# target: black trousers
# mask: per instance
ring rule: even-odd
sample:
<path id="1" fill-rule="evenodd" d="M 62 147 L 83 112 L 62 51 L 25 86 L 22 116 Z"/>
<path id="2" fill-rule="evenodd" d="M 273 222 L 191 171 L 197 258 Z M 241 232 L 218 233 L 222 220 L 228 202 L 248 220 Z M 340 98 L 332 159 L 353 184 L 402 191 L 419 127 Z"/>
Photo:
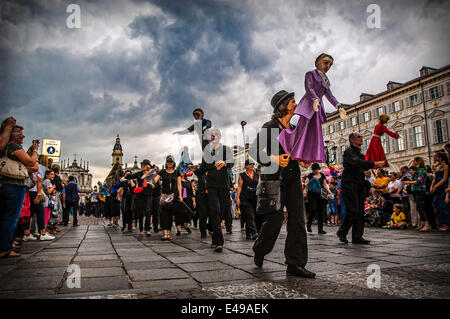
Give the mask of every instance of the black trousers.
<path id="1" fill-rule="evenodd" d="M 209 217 L 208 200 L 208 194 L 204 193 L 206 194 L 197 194 L 196 199 L 196 205 L 197 205 L 196 209 L 198 213 L 199 217 L 199 224 L 200 232 L 202 237 L 206 237 L 207 233 L 207 230 L 211 230 L 208 224 L 207 223 Z"/>
<path id="2" fill-rule="evenodd" d="M 150 227 L 151 207 L 151 201 L 152 197 L 147 195 L 148 196 L 137 196 L 135 200 L 136 214 L 136 219 L 139 223 L 139 228 L 140 232 L 144 231 L 144 227 L 146 231 L 150 231 Z M 144 224 L 144 217 L 145 219 L 145 227 Z"/>
<path id="3" fill-rule="evenodd" d="M 316 217 L 318 222 L 318 231 L 324 230 L 323 229 L 323 222 L 326 206 L 326 205 L 325 201 L 321 198 L 320 193 L 316 192 L 308 191 L 307 198 L 308 196 L 308 204 L 309 202 L 308 209 L 308 214 L 307 227 L 310 228 L 314 219 L 314 217 Z"/>
<path id="4" fill-rule="evenodd" d="M 363 236 L 364 230 L 364 209 L 365 195 L 364 186 L 359 188 L 355 188 L 343 189 L 342 192 L 343 199 L 346 207 L 346 213 L 342 224 L 339 229 L 338 233 L 342 236 L 346 236 L 352 227 L 352 241 L 356 241 L 360 240 Z"/>
<path id="5" fill-rule="evenodd" d="M 151 207 L 152 222 L 154 231 L 156 231 L 159 229 L 160 213 L 160 198 L 159 196 L 157 197 L 152 197 L 151 204 L 152 202 Z"/>
<path id="6" fill-rule="evenodd" d="M 284 251 L 286 264 L 304 267 L 306 265 L 308 257 L 307 236 L 305 226 L 304 205 L 303 194 L 301 190 L 301 185 L 300 181 L 288 181 L 281 185 L 282 207 L 286 207 L 288 215 L 287 230 L 287 234 Z M 265 215 L 261 230 L 258 237 L 253 246 L 253 250 L 257 256 L 265 256 L 271 252 L 275 244 L 281 229 L 284 218 L 282 208 L 279 212 L 272 214 Z"/>
<path id="7" fill-rule="evenodd" d="M 187 207 L 182 203 L 177 200 L 176 201 L 174 210 L 175 212 L 175 225 L 178 226 L 183 226 L 184 228 L 184 223 L 188 223 L 189 221 L 190 212 L 189 211 Z"/>
<path id="8" fill-rule="evenodd" d="M 255 198 L 255 200 L 245 200 L 241 201 L 240 209 L 241 211 L 241 218 L 244 222 L 246 226 L 245 228 L 246 234 L 247 236 L 251 236 L 258 233 L 255 222 L 255 216 L 257 203 Z"/>
<path id="9" fill-rule="evenodd" d="M 170 231 L 172 227 L 174 219 L 174 212 L 176 203 L 175 203 L 169 208 L 160 207 L 160 221 L 161 229 L 164 230 Z M 178 200 L 175 197 L 174 201 Z"/>
<path id="10" fill-rule="evenodd" d="M 231 204 L 231 200 L 229 196 L 229 192 L 227 190 L 227 194 L 223 206 L 221 206 L 221 219 L 225 221 L 226 230 L 227 232 L 231 232 L 232 230 L 232 223 Z"/>
<path id="11" fill-rule="evenodd" d="M 132 229 L 132 218 L 133 216 L 131 207 L 132 201 L 131 195 L 126 197 L 124 197 L 122 201 L 122 210 L 123 226 L 121 227 L 126 228 L 126 226 L 130 232 Z"/>
<path id="12" fill-rule="evenodd" d="M 78 223 L 78 212 L 79 206 L 78 202 L 74 202 L 68 201 L 66 199 L 66 207 L 63 211 L 63 222 L 66 227 L 69 221 L 69 215 L 71 208 L 73 211 L 73 225 L 79 224 Z"/>
<path id="13" fill-rule="evenodd" d="M 226 201 L 229 201 L 229 190 L 226 188 L 208 188 L 208 204 L 210 211 L 210 222 L 212 233 L 212 245 L 219 245 L 223 246 L 224 242 L 221 225 L 221 213 L 225 211 L 226 207 Z"/>
<path id="14" fill-rule="evenodd" d="M 427 221 L 427 215 L 425 211 L 425 205 L 426 195 L 424 191 L 419 191 L 414 193 L 414 199 L 416 206 L 416 208 L 420 216 L 420 220 L 423 222 Z"/>

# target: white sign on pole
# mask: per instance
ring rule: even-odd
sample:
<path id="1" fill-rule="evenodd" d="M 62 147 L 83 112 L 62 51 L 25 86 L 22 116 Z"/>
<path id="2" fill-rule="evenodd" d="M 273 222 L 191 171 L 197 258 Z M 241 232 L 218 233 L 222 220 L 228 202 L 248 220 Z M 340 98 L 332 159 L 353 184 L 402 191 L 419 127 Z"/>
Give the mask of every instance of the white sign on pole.
<path id="1" fill-rule="evenodd" d="M 53 157 L 60 157 L 61 151 L 61 140 L 51 139 L 43 139 L 42 144 L 42 154 L 45 155 Z"/>

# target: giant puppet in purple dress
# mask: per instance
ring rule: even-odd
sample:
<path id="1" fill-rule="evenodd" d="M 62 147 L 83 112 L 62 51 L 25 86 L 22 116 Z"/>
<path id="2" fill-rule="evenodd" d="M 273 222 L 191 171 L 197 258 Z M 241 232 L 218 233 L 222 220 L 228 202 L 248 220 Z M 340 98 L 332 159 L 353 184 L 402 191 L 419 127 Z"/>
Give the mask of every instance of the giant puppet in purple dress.
<path id="1" fill-rule="evenodd" d="M 322 130 L 322 125 L 326 120 L 322 98 L 324 94 L 332 105 L 339 109 L 341 118 L 345 118 L 345 111 L 333 95 L 330 89 L 330 82 L 325 74 L 329 69 L 333 63 L 333 59 L 330 55 L 322 53 L 316 60 L 315 64 L 317 69 L 310 71 L 305 74 L 305 87 L 306 93 L 299 102 L 295 112 L 300 116 L 297 125 L 294 129 L 284 129 L 279 136 L 279 141 L 286 153 L 290 155 L 293 160 L 298 160 L 309 163 L 317 162 L 322 163 L 326 162 Z"/>

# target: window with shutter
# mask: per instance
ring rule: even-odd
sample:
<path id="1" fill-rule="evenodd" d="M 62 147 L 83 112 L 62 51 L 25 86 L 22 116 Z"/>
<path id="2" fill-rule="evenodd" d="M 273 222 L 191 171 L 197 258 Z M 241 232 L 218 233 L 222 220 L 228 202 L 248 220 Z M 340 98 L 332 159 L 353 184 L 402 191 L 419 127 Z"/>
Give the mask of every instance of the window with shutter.
<path id="1" fill-rule="evenodd" d="M 430 90 L 428 89 L 424 89 L 424 96 L 425 102 L 429 101 L 430 99 Z"/>
<path id="2" fill-rule="evenodd" d="M 418 93 L 417 96 L 417 104 L 423 103 L 422 102 L 422 93 Z"/>
<path id="3" fill-rule="evenodd" d="M 400 106 L 399 110 L 403 110 L 403 100 L 402 98 L 399 102 L 399 108 Z"/>
<path id="4" fill-rule="evenodd" d="M 419 146 L 425 146 L 427 141 L 426 142 L 425 126 L 426 125 L 421 125 L 423 126 L 420 126 L 422 134 L 421 132 L 421 143 L 423 143 Z"/>
<path id="5" fill-rule="evenodd" d="M 411 103 L 413 96 L 410 96 L 406 98 L 406 106 L 407 108 L 413 105 L 410 105 L 413 103 Z"/>
<path id="6" fill-rule="evenodd" d="M 444 95 L 443 85 L 439 85 L 438 88 L 438 96 L 441 97 Z"/>
<path id="7" fill-rule="evenodd" d="M 434 143 L 436 144 L 445 142 L 448 140 L 447 127 L 447 120 L 445 119 L 440 119 L 442 120 L 437 120 L 433 122 L 433 129 Z"/>
<path id="8" fill-rule="evenodd" d="M 414 129 L 409 127 L 408 132 L 409 148 L 414 148 L 416 147 L 415 142 L 414 133 Z"/>
<path id="9" fill-rule="evenodd" d="M 448 81 L 447 83 L 446 81 L 447 92 L 447 96 L 450 96 L 450 81 Z"/>
<path id="10" fill-rule="evenodd" d="M 372 111 L 373 115 L 373 118 L 378 118 L 379 114 L 378 116 L 378 108 L 377 108 Z"/>
<path id="11" fill-rule="evenodd" d="M 393 113 L 393 103 L 389 103 L 388 105 L 389 113 Z"/>
<path id="12" fill-rule="evenodd" d="M 398 152 L 399 150 L 398 140 L 391 138 L 391 143 L 393 152 Z"/>

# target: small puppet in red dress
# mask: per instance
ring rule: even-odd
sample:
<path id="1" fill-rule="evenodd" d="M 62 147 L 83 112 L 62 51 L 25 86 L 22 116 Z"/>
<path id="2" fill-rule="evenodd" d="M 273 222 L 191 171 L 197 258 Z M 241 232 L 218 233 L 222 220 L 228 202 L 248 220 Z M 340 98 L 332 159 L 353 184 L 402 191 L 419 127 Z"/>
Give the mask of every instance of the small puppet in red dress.
<path id="1" fill-rule="evenodd" d="M 394 138 L 397 139 L 402 136 L 398 134 L 387 129 L 385 125 L 390 119 L 389 115 L 381 114 L 379 117 L 379 124 L 377 124 L 374 130 L 374 133 L 371 139 L 369 146 L 365 155 L 365 159 L 369 161 L 385 161 L 384 167 L 389 167 L 381 141 L 381 136 L 385 133 Z"/>

